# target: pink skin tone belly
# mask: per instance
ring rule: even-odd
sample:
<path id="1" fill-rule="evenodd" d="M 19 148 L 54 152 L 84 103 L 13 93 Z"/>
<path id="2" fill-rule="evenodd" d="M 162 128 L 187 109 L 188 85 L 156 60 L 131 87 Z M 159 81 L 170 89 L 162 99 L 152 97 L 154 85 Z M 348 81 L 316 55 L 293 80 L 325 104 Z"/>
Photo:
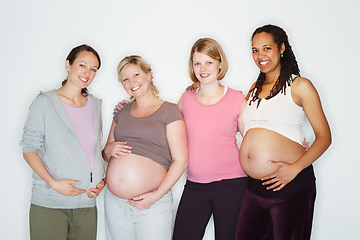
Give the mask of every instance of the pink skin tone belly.
<path id="1" fill-rule="evenodd" d="M 241 144 L 240 153 L 240 161 L 245 172 L 251 177 L 257 179 L 261 179 L 264 177 L 277 171 L 279 166 L 271 164 L 268 161 L 280 161 L 289 163 L 293 163 L 305 153 L 305 149 L 299 144 L 273 131 L 261 128 L 255 128 L 247 131 Z"/>
<path id="2" fill-rule="evenodd" d="M 159 164 L 148 158 L 133 154 L 120 158 L 111 158 L 108 166 L 106 175 L 108 187 L 111 192 L 118 197 L 124 199 L 131 199 L 139 195 L 156 190 L 166 175 L 167 171 L 165 167 Z"/>

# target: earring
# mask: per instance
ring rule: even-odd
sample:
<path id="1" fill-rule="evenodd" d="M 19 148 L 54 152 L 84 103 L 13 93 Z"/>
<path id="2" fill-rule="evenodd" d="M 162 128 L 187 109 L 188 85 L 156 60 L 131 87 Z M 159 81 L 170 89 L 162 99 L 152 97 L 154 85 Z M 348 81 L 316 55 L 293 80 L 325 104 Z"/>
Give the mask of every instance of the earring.
<path id="1" fill-rule="evenodd" d="M 283 57 L 283 53 L 281 53 L 281 59 Z"/>

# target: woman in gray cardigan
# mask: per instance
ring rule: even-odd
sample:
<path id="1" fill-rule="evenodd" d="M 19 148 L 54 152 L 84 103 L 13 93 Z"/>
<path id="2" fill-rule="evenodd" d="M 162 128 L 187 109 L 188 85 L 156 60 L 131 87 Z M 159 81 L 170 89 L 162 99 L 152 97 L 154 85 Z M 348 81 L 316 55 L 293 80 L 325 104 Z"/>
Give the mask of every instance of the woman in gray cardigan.
<path id="1" fill-rule="evenodd" d="M 101 64 L 99 55 L 91 46 L 81 45 L 72 50 L 68 55 L 65 66 L 68 73 L 68 77 L 59 89 L 46 92 L 40 92 L 31 105 L 25 126 L 21 143 L 24 158 L 33 170 L 33 183 L 30 213 L 30 235 L 32 239 L 87 239 L 96 239 L 97 219 L 97 211 L 95 198 L 105 186 L 104 173 L 104 162 L 101 155 L 102 122 L 101 117 L 101 101 L 88 93 L 87 88 L 94 78 Z"/>

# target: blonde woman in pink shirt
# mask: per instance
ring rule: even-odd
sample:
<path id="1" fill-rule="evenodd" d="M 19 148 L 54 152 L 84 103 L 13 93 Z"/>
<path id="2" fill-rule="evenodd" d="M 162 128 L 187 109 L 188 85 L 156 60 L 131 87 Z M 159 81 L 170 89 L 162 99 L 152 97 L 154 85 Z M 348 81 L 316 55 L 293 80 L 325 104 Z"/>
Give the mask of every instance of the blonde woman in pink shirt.
<path id="1" fill-rule="evenodd" d="M 209 38 L 203 38 L 196 41 L 191 50 L 189 62 L 189 72 L 191 79 L 194 83 L 188 91 L 184 92 L 178 104 L 185 121 L 188 135 L 189 159 L 187 180 L 178 209 L 176 217 L 173 236 L 173 240 L 198 240 L 202 239 L 209 220 L 213 214 L 215 227 L 215 238 L 223 240 L 233 240 L 235 236 L 237 218 L 247 184 L 247 176 L 239 163 L 239 150 L 236 144 L 236 134 L 238 130 L 241 107 L 244 97 L 242 92 L 227 88 L 219 83 L 224 78 L 228 68 L 228 63 L 224 52 L 218 42 Z"/>

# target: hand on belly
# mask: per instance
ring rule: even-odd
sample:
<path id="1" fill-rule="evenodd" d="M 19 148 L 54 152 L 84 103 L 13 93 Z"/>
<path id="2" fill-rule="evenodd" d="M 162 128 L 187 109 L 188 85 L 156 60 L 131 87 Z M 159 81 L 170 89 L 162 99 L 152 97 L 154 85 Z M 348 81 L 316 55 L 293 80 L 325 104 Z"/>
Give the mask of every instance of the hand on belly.
<path id="1" fill-rule="evenodd" d="M 262 178 L 261 180 L 263 180 L 263 185 L 268 185 L 267 188 L 268 190 L 279 191 L 295 178 L 301 171 L 303 169 L 298 169 L 295 164 L 291 164 L 286 162 L 281 162 L 271 161 L 270 164 L 275 165 L 279 167 L 277 171 Z"/>
<path id="2" fill-rule="evenodd" d="M 151 192 L 157 189 L 160 184 L 164 178 L 167 172 L 164 167 L 148 158 L 133 154 L 120 158 L 112 158 L 109 163 L 107 170 L 107 183 L 110 191 L 115 195 L 120 198 L 125 199 L 131 199 L 142 194 Z"/>
<path id="3" fill-rule="evenodd" d="M 257 179 L 262 179 L 264 178 L 269 179 L 270 175 L 274 177 L 274 173 L 280 174 L 282 184 L 286 184 L 294 178 L 291 177 L 297 170 L 290 168 L 295 161 L 304 154 L 305 150 L 302 146 L 275 132 L 270 130 L 259 128 L 255 128 L 248 131 L 245 135 L 240 147 L 240 161 L 245 172 L 251 177 Z M 288 171 L 290 171 L 289 176 L 286 176 Z"/>
<path id="4" fill-rule="evenodd" d="M 157 201 L 159 200 L 156 194 L 156 191 L 152 191 L 152 192 L 145 193 L 128 200 L 129 204 L 130 204 L 134 207 L 140 210 L 144 210 L 147 209 L 153 204 Z"/>

